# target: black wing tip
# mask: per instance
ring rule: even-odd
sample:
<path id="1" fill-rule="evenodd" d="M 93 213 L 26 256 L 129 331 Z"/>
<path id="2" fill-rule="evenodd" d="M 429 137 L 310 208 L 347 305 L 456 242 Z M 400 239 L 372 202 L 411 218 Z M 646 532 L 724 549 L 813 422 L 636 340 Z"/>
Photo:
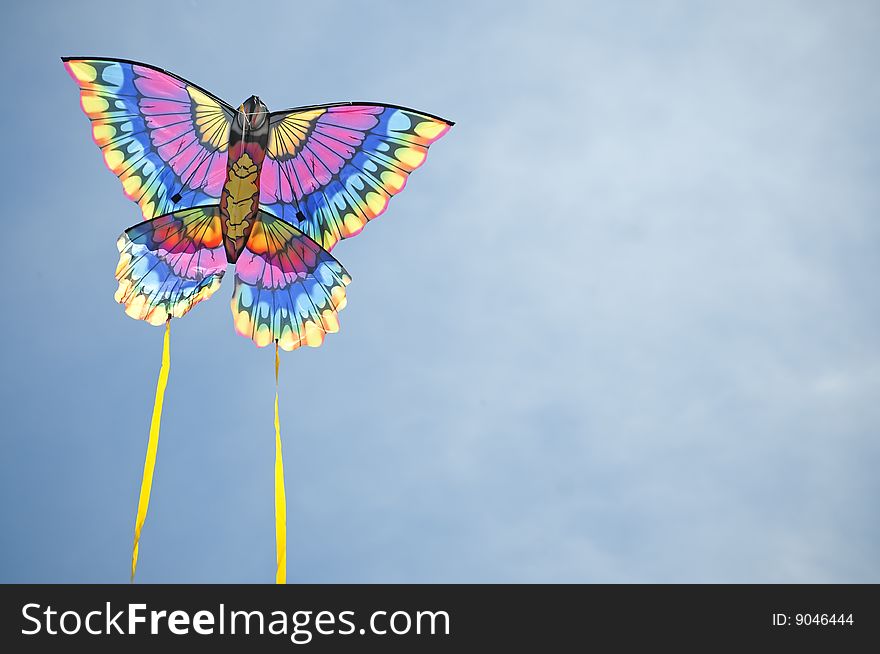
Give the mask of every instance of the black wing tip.
<path id="1" fill-rule="evenodd" d="M 129 63 L 153 67 L 156 67 L 149 64 L 138 61 L 123 58 L 103 56 L 62 56 L 61 60 L 66 62 L 72 60 L 87 60 L 110 61 L 125 63 Z"/>
<path id="2" fill-rule="evenodd" d="M 455 125 L 455 122 L 437 115 L 432 114 L 405 106 L 386 103 L 353 101 L 318 105 L 310 105 L 278 111 L 270 112 L 270 117 L 272 116 L 321 107 L 352 105 L 369 105 L 380 106 L 408 111 L 421 114 L 445 123 L 451 127 Z M 66 63 L 73 60 L 100 60 L 139 65 L 159 70 L 177 77 L 174 73 L 157 67 L 153 65 L 128 59 L 108 57 L 84 56 L 60 56 L 62 62 Z"/>
<path id="3" fill-rule="evenodd" d="M 443 117 L 410 107 L 390 103 L 363 101 L 349 101 L 345 102 L 340 102 L 308 105 L 270 112 L 270 118 L 295 112 L 305 111 L 314 109 L 334 107 L 359 105 L 370 106 L 376 106 L 407 111 L 419 114 L 443 122 L 449 126 L 454 126 L 456 123 Z"/>
<path id="4" fill-rule="evenodd" d="M 131 63 L 143 65 L 150 65 L 140 62 L 124 59 L 114 57 L 98 56 L 61 56 L 61 60 L 64 62 L 75 61 L 79 60 L 82 61 L 94 60 L 103 61 L 109 61 L 127 63 Z"/>
<path id="5" fill-rule="evenodd" d="M 215 100 L 227 109 L 234 114 L 235 110 L 232 106 L 206 89 L 166 69 L 144 62 L 129 59 L 113 57 L 89 56 L 62 56 L 61 58 L 64 63 L 74 60 L 86 60 L 108 61 L 118 63 L 134 65 L 151 69 L 170 76 L 188 85 L 198 89 Z"/>

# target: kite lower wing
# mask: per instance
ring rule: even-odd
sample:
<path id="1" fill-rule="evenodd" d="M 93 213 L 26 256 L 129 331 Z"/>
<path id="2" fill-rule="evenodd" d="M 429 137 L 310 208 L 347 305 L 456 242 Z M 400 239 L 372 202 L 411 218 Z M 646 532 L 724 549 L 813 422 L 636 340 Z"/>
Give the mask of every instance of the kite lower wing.
<path id="1" fill-rule="evenodd" d="M 184 210 L 164 215 L 131 227 L 122 234 L 116 243 L 121 255 L 115 274 L 119 284 L 114 298 L 126 307 L 125 312 L 132 317 L 159 326 L 171 317 L 180 318 L 198 303 L 210 297 L 219 287 L 227 265 L 218 207 L 211 206 Z"/>
<path id="2" fill-rule="evenodd" d="M 286 222 L 260 210 L 246 245 L 236 264 L 235 289 L 231 304 L 236 332 L 250 338 L 261 348 L 276 340 L 282 349 L 290 351 L 304 345 L 316 347 L 322 344 L 326 333 L 335 333 L 339 330 L 338 313 L 346 305 L 345 286 L 352 280 L 339 262 L 306 235 Z"/>

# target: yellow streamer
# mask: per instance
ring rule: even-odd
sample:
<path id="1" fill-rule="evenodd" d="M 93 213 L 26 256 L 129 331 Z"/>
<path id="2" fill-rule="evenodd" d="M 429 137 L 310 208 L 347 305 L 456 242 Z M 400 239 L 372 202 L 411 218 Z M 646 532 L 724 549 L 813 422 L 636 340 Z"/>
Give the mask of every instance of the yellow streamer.
<path id="1" fill-rule="evenodd" d="M 153 473 L 155 465 L 164 395 L 167 384 L 170 365 L 169 343 L 170 337 L 170 317 L 166 323 L 161 366 L 156 391 L 147 451 L 145 460 L 136 521 L 132 557 L 130 582 L 134 582 L 138 558 L 141 531 L 146 517 L 151 491 Z"/>
<path id="2" fill-rule="evenodd" d="M 278 340 L 275 344 L 275 374 L 276 388 L 274 408 L 275 448 L 275 518 L 276 540 L 276 584 L 286 584 L 286 501 L 284 481 L 284 475 L 278 403 L 278 383 L 279 361 Z"/>

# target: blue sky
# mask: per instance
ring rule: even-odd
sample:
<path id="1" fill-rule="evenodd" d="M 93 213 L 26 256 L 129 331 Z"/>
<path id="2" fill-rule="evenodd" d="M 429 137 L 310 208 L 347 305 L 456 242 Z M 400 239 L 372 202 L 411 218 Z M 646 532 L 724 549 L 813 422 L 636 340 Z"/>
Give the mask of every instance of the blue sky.
<path id="1" fill-rule="evenodd" d="M 290 582 L 879 582 L 880 299 L 876 291 L 880 222 L 876 3 L 772 2 L 282 3 L 243 12 L 239 3 L 177 2 L 15 3 L 7 12 L 3 52 L 5 221 L 2 402 L 3 428 L 0 576 L 2 582 L 126 582 L 138 491 L 161 347 L 161 329 L 131 320 L 113 300 L 116 236 L 140 216 L 103 165 L 60 55 L 105 55 L 145 61 L 174 71 L 235 104 L 255 92 L 272 108 L 342 100 L 375 100 L 415 107 L 458 121 L 384 216 L 333 251 L 353 276 L 341 329 L 320 347 L 283 356 L 281 416 L 287 479 Z M 150 511 L 142 539 L 138 577 L 143 582 L 272 582 L 274 574 L 272 352 L 234 334 L 229 307 L 231 277 L 216 295 L 173 326 L 171 370 Z"/>

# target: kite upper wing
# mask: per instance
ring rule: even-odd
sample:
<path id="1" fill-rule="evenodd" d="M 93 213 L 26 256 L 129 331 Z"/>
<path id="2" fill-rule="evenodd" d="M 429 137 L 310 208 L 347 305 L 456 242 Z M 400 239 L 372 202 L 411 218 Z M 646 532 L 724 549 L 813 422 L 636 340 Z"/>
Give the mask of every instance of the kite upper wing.
<path id="1" fill-rule="evenodd" d="M 138 203 L 146 220 L 183 208 L 215 202 L 220 195 L 225 177 L 229 130 L 235 111 L 225 103 L 206 91 L 169 72 L 144 64 L 122 60 L 71 57 L 62 59 L 68 72 L 81 88 L 81 106 L 91 121 L 94 140 L 102 150 L 107 167 L 121 179 L 127 197 Z"/>
<path id="2" fill-rule="evenodd" d="M 384 212 L 390 198 L 404 188 L 408 175 L 425 161 L 428 146 L 445 134 L 453 123 L 444 119 L 402 107 L 361 103 L 341 103 L 293 109 L 271 114 L 268 148 L 261 175 L 261 203 L 266 210 L 294 225 L 329 251 L 339 240 L 358 234 L 367 222 Z"/>

